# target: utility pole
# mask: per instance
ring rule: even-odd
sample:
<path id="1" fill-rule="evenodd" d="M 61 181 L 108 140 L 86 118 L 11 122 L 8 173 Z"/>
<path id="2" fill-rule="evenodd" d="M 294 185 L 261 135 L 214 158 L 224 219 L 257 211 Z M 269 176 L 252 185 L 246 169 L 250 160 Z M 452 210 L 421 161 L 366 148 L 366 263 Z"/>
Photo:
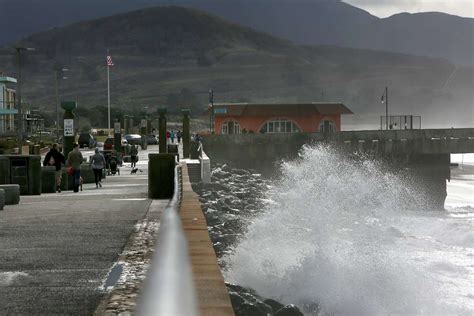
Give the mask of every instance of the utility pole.
<path id="1" fill-rule="evenodd" d="M 388 112 L 388 87 L 386 87 L 385 93 L 386 99 L 386 103 L 385 101 L 386 105 L 386 128 L 388 131 L 389 127 L 388 122 L 389 117 Z"/>
<path id="2" fill-rule="evenodd" d="M 56 107 L 56 142 L 60 143 L 59 142 L 60 136 L 59 130 L 60 130 L 59 109 L 60 104 L 59 95 L 59 80 L 62 79 L 67 79 L 67 78 L 63 76 L 63 72 L 65 72 L 69 70 L 65 68 L 63 68 L 58 64 L 56 64 L 54 68 L 55 74 L 55 87 Z"/>
<path id="3" fill-rule="evenodd" d="M 213 134 L 214 132 L 214 94 L 212 89 L 210 89 L 209 92 L 209 96 L 210 112 L 211 110 L 210 117 L 210 134 Z"/>
<path id="4" fill-rule="evenodd" d="M 17 126 L 18 134 L 18 143 L 19 153 L 21 153 L 21 149 L 23 144 L 24 130 L 24 121 L 22 105 L 22 86 L 21 63 L 21 51 L 32 51 L 35 49 L 33 48 L 19 47 L 15 47 L 17 60 L 17 98 L 18 120 L 18 128 Z"/>

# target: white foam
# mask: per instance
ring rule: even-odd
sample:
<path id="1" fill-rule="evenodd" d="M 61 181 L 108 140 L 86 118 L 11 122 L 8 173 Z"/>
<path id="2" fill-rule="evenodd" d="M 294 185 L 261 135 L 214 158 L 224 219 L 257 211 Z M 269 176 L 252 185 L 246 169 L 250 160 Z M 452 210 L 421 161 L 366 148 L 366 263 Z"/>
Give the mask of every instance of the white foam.
<path id="1" fill-rule="evenodd" d="M 423 198 L 403 179 L 387 172 L 375 162 L 368 160 L 357 161 L 346 159 L 330 148 L 319 146 L 315 148 L 305 147 L 299 161 L 283 163 L 282 180 L 270 189 L 266 196 L 273 202 L 267 204 L 264 214 L 254 220 L 244 238 L 235 248 L 232 254 L 224 259 L 228 268 L 225 274 L 228 281 L 255 289 L 261 296 L 277 298 L 287 303 L 296 303 L 303 308 L 317 302 L 325 313 L 343 315 L 428 314 L 434 315 L 455 314 L 468 314 L 474 312 L 474 302 L 470 297 L 474 280 L 472 233 L 472 222 L 441 212 L 424 212 Z M 310 308 L 305 308 L 308 314 L 317 313 Z"/>

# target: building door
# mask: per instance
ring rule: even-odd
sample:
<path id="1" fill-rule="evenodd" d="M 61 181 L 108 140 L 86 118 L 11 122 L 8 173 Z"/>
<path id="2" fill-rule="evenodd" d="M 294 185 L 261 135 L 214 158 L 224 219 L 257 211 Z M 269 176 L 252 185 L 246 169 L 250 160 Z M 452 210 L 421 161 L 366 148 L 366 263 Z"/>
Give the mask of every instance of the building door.
<path id="1" fill-rule="evenodd" d="M 336 130 L 336 126 L 334 122 L 330 120 L 323 120 L 322 122 L 321 120 L 319 127 L 319 131 L 324 133 L 335 132 Z"/>

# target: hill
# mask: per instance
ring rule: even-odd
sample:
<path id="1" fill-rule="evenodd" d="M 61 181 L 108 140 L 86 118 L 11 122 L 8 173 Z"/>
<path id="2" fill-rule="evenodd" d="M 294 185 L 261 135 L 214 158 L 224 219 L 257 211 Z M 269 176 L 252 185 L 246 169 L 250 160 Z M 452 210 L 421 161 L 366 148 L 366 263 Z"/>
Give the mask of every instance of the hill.
<path id="1" fill-rule="evenodd" d="M 0 0 L 0 45 L 10 43 L 34 32 L 79 21 L 156 5 L 177 5 L 200 9 L 263 32 L 301 44 L 318 45 L 332 45 L 358 48 L 382 50 L 412 54 L 446 58 L 457 64 L 474 66 L 474 19 L 438 13 L 398 14 L 388 18 L 380 19 L 360 9 L 337 0 L 160 0 L 83 0 L 79 1 L 49 0 Z"/>
<path id="2" fill-rule="evenodd" d="M 54 65 L 58 63 L 70 69 L 67 75 L 69 79 L 62 82 L 60 89 L 63 99 L 76 99 L 82 109 L 95 109 L 106 104 L 106 75 L 105 56 L 108 47 L 116 65 L 111 69 L 112 107 L 133 112 L 165 105 L 172 111 L 191 106 L 195 114 L 206 108 L 208 89 L 214 89 L 216 102 L 229 101 L 299 102 L 314 101 L 340 101 L 346 103 L 357 115 L 371 115 L 370 120 L 376 125 L 384 110 L 380 104 L 380 97 L 386 85 L 390 86 L 392 114 L 424 115 L 424 121 L 458 126 L 460 122 L 472 121 L 472 68 L 457 67 L 445 60 L 376 51 L 325 46 L 301 46 L 232 23 L 200 11 L 176 7 L 156 7 L 70 25 L 33 35 L 24 39 L 22 45 L 35 47 L 36 51 L 24 56 L 24 100 L 46 112 L 54 110 Z M 7 48 L 0 57 L 0 69 L 15 74 L 14 59 L 6 54 L 13 49 Z M 101 114 L 93 118 L 101 122 Z"/>

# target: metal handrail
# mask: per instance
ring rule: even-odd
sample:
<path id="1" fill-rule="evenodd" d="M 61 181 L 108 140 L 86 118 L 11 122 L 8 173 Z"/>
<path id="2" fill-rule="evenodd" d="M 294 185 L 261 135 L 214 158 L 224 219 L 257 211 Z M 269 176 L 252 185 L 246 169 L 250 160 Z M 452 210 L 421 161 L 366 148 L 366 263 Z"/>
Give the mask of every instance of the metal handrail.
<path id="1" fill-rule="evenodd" d="M 182 185 L 181 168 L 177 163 L 174 173 L 174 193 L 161 218 L 156 250 L 152 259 L 141 301 L 141 303 L 138 307 L 138 315 L 148 316 L 153 315 L 167 316 L 172 315 L 195 316 L 199 315 L 195 288 L 192 275 L 191 266 L 188 250 L 187 243 L 178 213 L 182 198 Z"/>

